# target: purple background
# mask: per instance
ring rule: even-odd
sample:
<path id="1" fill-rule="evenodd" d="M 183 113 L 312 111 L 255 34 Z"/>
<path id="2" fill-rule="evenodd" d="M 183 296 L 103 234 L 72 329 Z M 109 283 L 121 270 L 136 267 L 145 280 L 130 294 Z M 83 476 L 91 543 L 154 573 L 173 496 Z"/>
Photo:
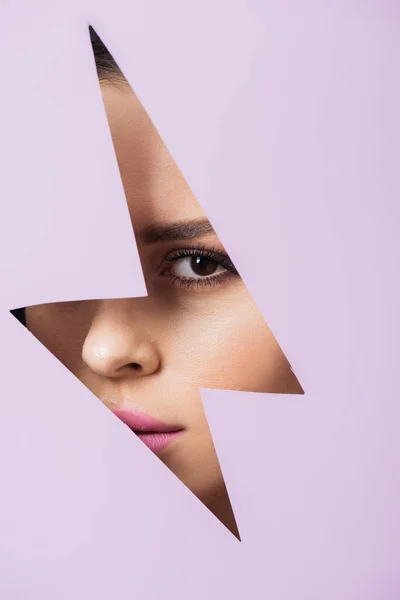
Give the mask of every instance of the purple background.
<path id="1" fill-rule="evenodd" d="M 0 10 L 0 54 L 2 78 L 0 104 L 1 393 L 0 414 L 0 598 L 5 600 L 203 598 L 270 598 L 276 600 L 394 600 L 400 597 L 400 463 L 398 367 L 400 329 L 398 311 L 400 103 L 400 10 L 394 1 L 279 2 L 248 0 L 184 0 L 44 1 L 3 0 Z M 124 71 L 219 234 L 305 389 L 304 398 L 203 390 L 204 401 L 243 540 L 240 545 L 167 469 L 29 334 L 7 313 L 10 308 L 34 303 L 83 298 L 136 296 L 145 292 L 133 235 L 94 68 L 87 27 L 91 22 Z"/>

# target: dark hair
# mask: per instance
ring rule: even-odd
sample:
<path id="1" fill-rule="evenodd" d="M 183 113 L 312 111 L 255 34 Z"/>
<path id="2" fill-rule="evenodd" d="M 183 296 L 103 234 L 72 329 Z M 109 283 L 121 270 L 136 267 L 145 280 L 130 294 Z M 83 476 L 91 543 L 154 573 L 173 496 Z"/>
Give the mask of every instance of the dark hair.
<path id="1" fill-rule="evenodd" d="M 23 325 L 26 326 L 25 312 L 25 308 L 19 308 L 10 311 L 13 316 Z"/>
<path id="2" fill-rule="evenodd" d="M 105 82 L 123 84 L 127 82 L 117 64 L 98 35 L 91 26 L 89 26 L 90 40 L 91 40 L 96 66 L 98 77 L 100 82 Z M 25 308 L 19 308 L 10 311 L 13 315 L 22 325 L 26 326 Z"/>
<path id="3" fill-rule="evenodd" d="M 92 26 L 89 26 L 90 39 L 91 41 L 95 59 L 97 72 L 100 82 L 121 83 L 126 82 L 125 78 L 119 67 L 110 53 L 100 38 L 95 31 Z"/>

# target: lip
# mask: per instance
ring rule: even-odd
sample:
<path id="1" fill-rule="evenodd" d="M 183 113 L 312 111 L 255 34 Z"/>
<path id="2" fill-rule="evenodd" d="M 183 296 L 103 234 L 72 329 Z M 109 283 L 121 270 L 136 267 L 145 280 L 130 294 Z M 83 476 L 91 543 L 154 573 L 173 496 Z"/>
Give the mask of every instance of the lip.
<path id="1" fill-rule="evenodd" d="M 183 430 L 181 427 L 174 425 L 169 425 L 140 412 L 126 409 L 116 409 L 112 412 L 134 432 L 143 442 L 146 446 L 156 454 L 171 444 L 175 439 Z"/>

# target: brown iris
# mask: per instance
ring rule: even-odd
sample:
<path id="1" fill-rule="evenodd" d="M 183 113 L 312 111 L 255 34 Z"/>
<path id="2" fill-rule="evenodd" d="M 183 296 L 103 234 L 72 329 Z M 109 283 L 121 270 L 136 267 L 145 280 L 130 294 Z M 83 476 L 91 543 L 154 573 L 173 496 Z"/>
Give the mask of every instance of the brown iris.
<path id="1" fill-rule="evenodd" d="M 191 260 L 190 266 L 194 273 L 199 276 L 209 276 L 215 273 L 218 267 L 218 264 L 206 257 L 198 256 L 194 256 Z"/>

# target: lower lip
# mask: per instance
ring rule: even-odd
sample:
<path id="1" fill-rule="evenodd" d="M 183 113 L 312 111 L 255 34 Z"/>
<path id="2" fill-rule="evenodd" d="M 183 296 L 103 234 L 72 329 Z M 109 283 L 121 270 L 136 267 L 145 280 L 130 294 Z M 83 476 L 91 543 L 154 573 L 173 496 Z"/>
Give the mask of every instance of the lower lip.
<path id="1" fill-rule="evenodd" d="M 146 432 L 134 432 L 148 448 L 152 451 L 157 454 L 172 444 L 176 439 L 181 432 L 179 430 L 174 432 L 156 432 L 152 433 Z"/>

